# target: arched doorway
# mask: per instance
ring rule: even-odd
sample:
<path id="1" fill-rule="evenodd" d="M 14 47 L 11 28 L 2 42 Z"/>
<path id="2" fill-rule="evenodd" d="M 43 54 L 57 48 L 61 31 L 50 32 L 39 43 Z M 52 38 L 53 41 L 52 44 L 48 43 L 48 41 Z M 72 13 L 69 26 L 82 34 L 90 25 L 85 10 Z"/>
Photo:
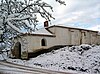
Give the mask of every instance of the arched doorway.
<path id="1" fill-rule="evenodd" d="M 17 42 L 14 47 L 14 51 L 16 59 L 17 58 L 21 58 L 21 43 L 19 42 Z"/>
<path id="2" fill-rule="evenodd" d="M 41 46 L 47 46 L 47 44 L 46 39 L 42 39 L 41 42 Z"/>

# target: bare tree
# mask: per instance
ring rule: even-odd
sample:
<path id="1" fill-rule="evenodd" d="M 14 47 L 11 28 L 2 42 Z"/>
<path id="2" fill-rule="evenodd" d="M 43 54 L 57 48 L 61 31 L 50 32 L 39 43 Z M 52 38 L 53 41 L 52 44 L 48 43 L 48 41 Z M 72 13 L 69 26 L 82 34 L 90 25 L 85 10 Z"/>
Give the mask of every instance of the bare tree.
<path id="1" fill-rule="evenodd" d="M 11 46 L 13 42 L 11 41 L 13 40 L 9 40 L 15 36 L 20 35 L 18 34 L 23 33 L 22 30 L 27 31 L 25 32 L 35 31 L 37 24 L 38 26 L 37 22 L 38 22 L 37 18 L 37 14 L 40 14 L 42 18 L 44 18 L 49 21 L 50 21 L 51 18 L 55 19 L 54 18 L 46 9 L 47 8 L 48 8 L 52 11 L 53 11 L 53 7 L 47 3 L 46 3 L 41 0 L 1 0 L 0 5 L 0 38 L 1 36 L 0 41 L 1 44 L 4 43 L 7 48 L 7 44 L 9 46 Z M 55 0 L 55 2 L 57 2 L 61 4 L 64 4 L 65 6 L 65 2 L 60 0 Z M 2 49 L 2 44 L 0 47 L 0 49 Z M 34 26 L 34 28 L 31 27 Z M 3 49 L 5 48 L 4 46 Z"/>

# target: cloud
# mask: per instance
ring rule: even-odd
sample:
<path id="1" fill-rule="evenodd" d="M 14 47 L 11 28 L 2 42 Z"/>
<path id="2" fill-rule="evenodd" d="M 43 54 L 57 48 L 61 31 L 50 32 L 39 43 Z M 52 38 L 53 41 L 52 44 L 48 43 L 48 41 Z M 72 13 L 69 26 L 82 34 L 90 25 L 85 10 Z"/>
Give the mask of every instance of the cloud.
<path id="1" fill-rule="evenodd" d="M 61 25 L 61 23 L 66 25 L 73 24 L 75 25 L 72 25 L 76 27 L 87 28 L 87 30 L 90 26 L 90 28 L 95 26 L 96 25 L 100 24 L 100 0 L 91 0 L 93 1 L 89 0 L 83 0 L 85 1 L 81 0 L 70 0 L 71 2 L 68 3 L 70 3 L 69 7 L 65 7 L 64 6 L 63 11 L 62 13 L 62 9 L 58 7 L 57 11 L 55 9 L 56 13 L 53 14 L 56 16 L 56 21 L 53 21 L 53 23 L 58 24 L 60 23 Z M 97 25 L 95 29 L 99 31 L 98 27 Z M 57 12 L 60 12 L 59 16 L 57 13 Z M 71 3 L 72 1 L 72 4 Z"/>
<path id="2" fill-rule="evenodd" d="M 45 1 L 51 5 L 53 6 L 54 12 L 51 14 L 57 19 L 53 20 L 52 19 L 52 24 L 56 24 L 55 25 L 59 24 L 70 25 L 74 27 L 86 28 L 89 29 L 87 28 L 97 27 L 95 28 L 97 31 L 100 24 L 100 0 L 91 0 L 93 1 L 89 0 L 63 0 L 66 2 L 66 6 L 62 5 L 59 5 L 61 4 L 55 2 L 55 0 L 43 0 Z M 43 22 L 46 20 L 42 20 L 40 19 L 41 22 Z"/>
<path id="3" fill-rule="evenodd" d="M 89 28 L 87 29 L 98 31 L 100 32 L 100 24 Z"/>

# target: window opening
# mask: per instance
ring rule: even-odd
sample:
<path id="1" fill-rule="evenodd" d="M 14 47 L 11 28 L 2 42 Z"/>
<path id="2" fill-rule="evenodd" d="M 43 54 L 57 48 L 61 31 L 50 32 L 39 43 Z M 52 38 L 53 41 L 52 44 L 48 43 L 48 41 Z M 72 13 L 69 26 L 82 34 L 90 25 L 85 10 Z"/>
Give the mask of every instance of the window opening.
<path id="1" fill-rule="evenodd" d="M 42 47 L 43 46 L 47 46 L 46 41 L 46 39 L 42 39 L 41 42 Z"/>

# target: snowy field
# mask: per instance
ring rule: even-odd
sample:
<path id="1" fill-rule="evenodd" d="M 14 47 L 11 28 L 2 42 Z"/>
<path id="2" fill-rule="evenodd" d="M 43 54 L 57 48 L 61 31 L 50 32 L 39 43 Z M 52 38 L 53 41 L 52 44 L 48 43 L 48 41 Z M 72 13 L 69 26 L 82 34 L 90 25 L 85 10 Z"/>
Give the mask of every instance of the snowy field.
<path id="1" fill-rule="evenodd" d="M 35 58 L 31 58 L 30 60 L 26 60 L 14 59 L 7 59 L 7 61 L 14 63 L 23 65 L 32 67 L 36 67 L 46 69 L 60 71 L 66 71 L 64 72 L 71 70 L 71 71 L 82 72 L 82 74 L 100 74 L 100 44 L 99 46 L 95 45 L 90 46 L 90 45 L 83 44 L 79 46 L 65 47 L 58 50 L 54 50 L 48 53 L 45 53 L 40 55 Z"/>

